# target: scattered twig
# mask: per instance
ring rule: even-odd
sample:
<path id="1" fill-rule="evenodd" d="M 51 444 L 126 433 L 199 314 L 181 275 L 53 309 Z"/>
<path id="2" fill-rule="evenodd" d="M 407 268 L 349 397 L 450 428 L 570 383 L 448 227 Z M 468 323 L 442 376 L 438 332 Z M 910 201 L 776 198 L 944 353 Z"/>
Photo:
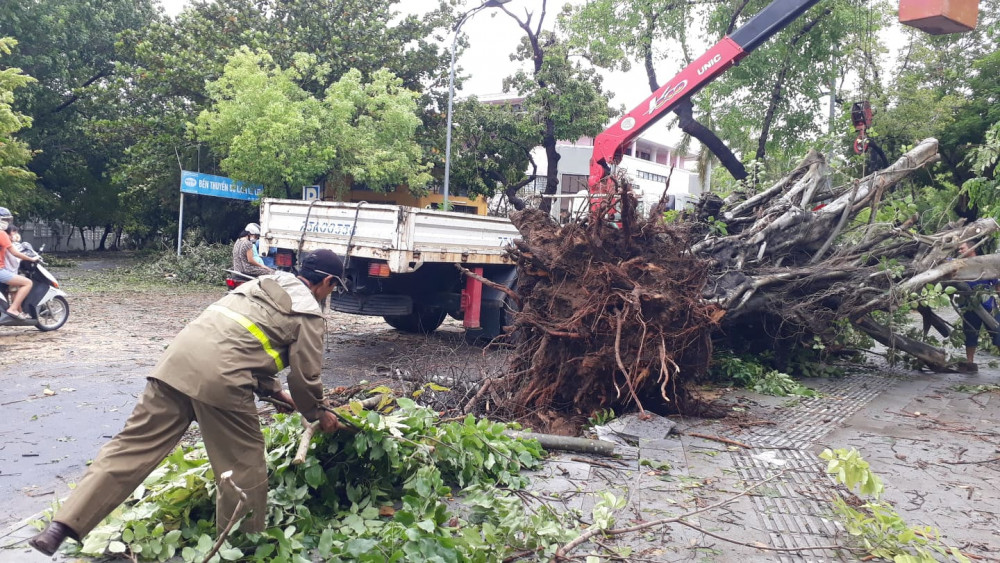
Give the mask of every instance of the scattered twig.
<path id="1" fill-rule="evenodd" d="M 715 441 L 722 443 L 741 447 L 747 449 L 752 449 L 752 446 L 733 440 L 716 436 L 701 434 L 699 433 L 685 432 L 684 435 Z"/>
<path id="2" fill-rule="evenodd" d="M 299 465 L 305 462 L 305 459 L 308 452 L 311 441 L 320 423 L 318 421 L 310 423 L 303 417 L 301 420 L 304 427 L 304 431 L 300 438 L 299 445 L 292 463 L 294 465 Z"/>
<path id="3" fill-rule="evenodd" d="M 518 560 L 535 554 L 536 552 L 533 550 L 524 550 L 511 555 L 503 559 L 503 563 L 511 563 Z"/>
<path id="4" fill-rule="evenodd" d="M 493 385 L 493 378 L 487 378 L 482 383 L 479 389 L 472 399 L 467 402 L 462 411 L 464 413 L 469 413 L 478 401 L 486 392 Z"/>
<path id="5" fill-rule="evenodd" d="M 818 550 L 837 550 L 850 549 L 843 546 L 835 545 L 800 547 L 786 547 L 788 548 L 770 546 L 759 542 L 742 542 L 714 533 L 681 518 L 676 522 L 706 535 L 726 542 L 732 544 L 737 545 L 775 552 L 794 552 Z"/>
<path id="6" fill-rule="evenodd" d="M 695 528 L 686 519 L 696 515 L 731 503 L 758 488 L 784 475 L 785 472 L 779 472 L 731 497 L 675 517 L 670 517 L 647 522 L 624 528 L 607 530 L 598 528 L 592 528 L 558 549 L 550 562 L 556 562 L 569 559 L 568 554 L 573 550 L 598 535 L 615 536 L 676 523 Z M 838 549 L 843 549 L 843 546 L 814 546 L 791 548 L 780 548 L 759 544 L 745 544 L 725 537 L 708 534 L 719 539 L 736 544 L 748 546 L 767 551 L 784 552 L 793 552 Z"/>
<path id="7" fill-rule="evenodd" d="M 943 459 L 939 459 L 939 462 L 942 463 L 954 465 L 967 464 L 983 464 L 1000 461 L 1000 457 L 995 457 L 990 459 L 975 461 L 948 461 Z"/>
<path id="8" fill-rule="evenodd" d="M 573 461 L 588 463 L 594 465 L 618 471 L 622 469 L 621 467 L 617 467 L 600 461 L 581 457 L 571 457 L 570 460 Z"/>
<path id="9" fill-rule="evenodd" d="M 234 525 L 242 515 L 242 510 L 247 498 L 245 492 L 232 481 L 232 469 L 222 473 L 220 477 L 223 485 L 229 485 L 238 496 L 239 500 L 225 528 L 219 536 L 214 545 L 203 561 L 203 563 L 208 563 L 219 550 L 227 538 Z"/>

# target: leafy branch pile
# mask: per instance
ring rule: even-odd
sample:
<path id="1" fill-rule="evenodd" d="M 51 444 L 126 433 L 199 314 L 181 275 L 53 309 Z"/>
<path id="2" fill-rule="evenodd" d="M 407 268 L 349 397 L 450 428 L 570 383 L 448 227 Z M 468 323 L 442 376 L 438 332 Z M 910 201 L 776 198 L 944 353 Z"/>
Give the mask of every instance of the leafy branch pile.
<path id="1" fill-rule="evenodd" d="M 503 433 L 509 426 L 467 416 L 463 421 L 441 422 L 435 412 L 406 399 L 398 399 L 399 408 L 390 414 L 366 411 L 356 404 L 344 416 L 359 428 L 359 432 L 316 437 L 304 464 L 291 464 L 302 432 L 301 417 L 278 415 L 264 428 L 269 472 L 268 527 L 263 534 L 232 533 L 212 561 L 308 562 L 313 555 L 328 561 L 457 561 L 494 562 L 521 551 L 549 556 L 562 543 L 577 536 L 572 525 L 542 505 L 529 513 L 518 494 L 528 482 L 519 471 L 536 467 L 544 453 L 536 441 L 512 439 Z M 117 510 L 75 549 L 82 555 L 125 554 L 140 560 L 163 561 L 178 554 L 186 561 L 203 561 L 215 542 L 214 507 L 214 478 L 202 444 L 175 451 L 145 482 L 125 505 Z"/>
<path id="2" fill-rule="evenodd" d="M 828 461 L 826 472 L 853 493 L 856 486 L 859 493 L 869 499 L 862 502 L 849 502 L 838 493 L 834 493 L 833 506 L 851 536 L 855 538 L 869 554 L 865 559 L 877 558 L 900 563 L 936 563 L 941 555 L 962 563 L 969 563 L 969 558 L 960 550 L 943 542 L 938 531 L 931 526 L 917 527 L 908 526 L 890 502 L 880 500 L 884 487 L 881 479 L 871 471 L 868 463 L 853 449 L 826 449 L 820 454 L 821 458 Z"/>

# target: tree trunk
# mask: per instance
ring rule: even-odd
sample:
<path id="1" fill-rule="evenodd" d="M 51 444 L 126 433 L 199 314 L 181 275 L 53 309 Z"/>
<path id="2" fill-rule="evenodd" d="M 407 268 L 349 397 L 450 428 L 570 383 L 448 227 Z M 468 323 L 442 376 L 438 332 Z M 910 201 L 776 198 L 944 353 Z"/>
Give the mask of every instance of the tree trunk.
<path id="1" fill-rule="evenodd" d="M 112 231 L 112 224 L 106 224 L 105 229 L 103 233 L 98 246 L 98 250 L 106 250 L 106 241 L 109 235 Z"/>

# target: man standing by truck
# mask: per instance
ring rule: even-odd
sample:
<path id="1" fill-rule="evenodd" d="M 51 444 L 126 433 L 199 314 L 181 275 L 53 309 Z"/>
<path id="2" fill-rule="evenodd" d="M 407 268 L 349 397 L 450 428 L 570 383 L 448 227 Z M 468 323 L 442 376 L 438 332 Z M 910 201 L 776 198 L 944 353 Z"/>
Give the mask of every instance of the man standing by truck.
<path id="1" fill-rule="evenodd" d="M 245 532 L 261 532 L 265 528 L 267 480 L 264 445 L 253 394 L 289 403 L 309 421 L 319 420 L 322 432 L 335 432 L 339 426 L 335 415 L 323 409 L 323 387 L 320 379 L 325 321 L 321 305 L 340 283 L 344 262 L 330 250 L 318 250 L 304 257 L 298 276 L 281 272 L 243 285 L 209 307 L 178 334 L 155 367 L 124 429 L 103 447 L 87 473 L 44 530 L 28 541 L 32 547 L 51 556 L 68 536 L 79 541 L 121 504 L 174 448 L 193 420 L 198 422 L 217 484 L 222 473 L 232 471 L 233 482 L 247 494 L 248 515 L 240 528 Z M 239 499 L 219 486 L 216 501 L 216 520 L 220 531 L 230 521 Z M 290 366 L 287 378 L 290 394 L 283 390 L 275 375 Z"/>

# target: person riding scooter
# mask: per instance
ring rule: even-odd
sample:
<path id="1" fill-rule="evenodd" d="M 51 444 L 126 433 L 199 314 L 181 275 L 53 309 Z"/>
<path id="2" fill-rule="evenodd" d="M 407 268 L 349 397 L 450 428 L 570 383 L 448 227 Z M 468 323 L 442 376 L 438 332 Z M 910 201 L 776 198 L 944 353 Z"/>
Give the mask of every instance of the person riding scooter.
<path id="1" fill-rule="evenodd" d="M 68 295 L 59 287 L 59 283 L 49 270 L 45 268 L 40 256 L 44 246 L 36 252 L 28 242 L 15 243 L 16 249 L 33 260 L 20 263 L 19 274 L 31 281 L 30 289 L 22 287 L 15 293 L 9 285 L 0 283 L 0 327 L 34 327 L 43 332 L 56 330 L 65 324 L 69 315 Z M 24 295 L 22 304 L 23 316 L 11 316 L 6 313 L 13 298 L 20 294 Z M 11 261 L 22 261 L 7 253 L 5 266 L 9 267 Z"/>
<path id="2" fill-rule="evenodd" d="M 261 232 L 258 224 L 254 223 L 249 223 L 244 229 L 235 243 L 233 249 L 233 260 L 232 264 L 233 270 L 248 276 L 255 277 L 274 273 L 273 269 L 267 267 L 258 260 L 255 256 L 254 248 L 257 241 L 260 237 Z"/>
<path id="3" fill-rule="evenodd" d="M 31 280 L 7 269 L 6 264 L 8 253 L 21 261 L 36 262 L 41 258 L 31 257 L 23 253 L 15 247 L 7 231 L 13 219 L 12 213 L 6 207 L 0 207 L 0 283 L 10 286 L 14 295 L 10 307 L 6 310 L 6 314 L 13 318 L 20 320 L 26 320 L 30 317 L 21 310 L 21 306 L 32 286 Z"/>

